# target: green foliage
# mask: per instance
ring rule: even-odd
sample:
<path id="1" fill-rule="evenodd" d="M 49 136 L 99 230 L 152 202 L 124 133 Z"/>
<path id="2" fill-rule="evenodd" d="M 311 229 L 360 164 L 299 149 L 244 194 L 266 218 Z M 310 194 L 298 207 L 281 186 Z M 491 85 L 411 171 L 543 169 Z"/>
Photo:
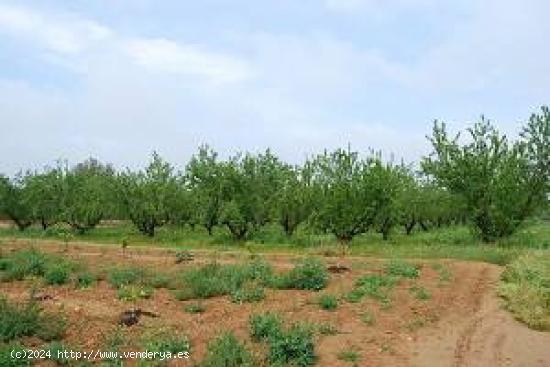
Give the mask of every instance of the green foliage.
<path id="1" fill-rule="evenodd" d="M 338 353 L 337 357 L 339 360 L 351 363 L 354 365 L 360 360 L 360 354 L 358 351 L 349 349 L 351 350 L 344 350 Z"/>
<path id="2" fill-rule="evenodd" d="M 354 289 L 346 295 L 346 300 L 353 303 L 358 302 L 365 296 L 381 301 L 385 304 L 389 303 L 388 292 L 398 281 L 396 277 L 392 276 L 377 274 L 370 274 L 361 277 L 356 280 L 354 284 Z"/>
<path id="3" fill-rule="evenodd" d="M 20 175 L 17 176 L 12 180 L 0 174 L 0 213 L 5 215 L 15 223 L 20 231 L 22 231 L 29 227 L 32 223 L 32 210 L 28 198 L 27 191 L 24 180 Z"/>
<path id="4" fill-rule="evenodd" d="M 385 271 L 387 274 L 399 277 L 412 278 L 417 278 L 419 275 L 420 265 L 408 263 L 400 260 L 393 260 L 385 264 Z"/>
<path id="5" fill-rule="evenodd" d="M 322 309 L 331 311 L 336 309 L 338 306 L 338 300 L 336 296 L 328 294 L 324 294 L 319 297 L 317 301 L 319 305 Z"/>
<path id="6" fill-rule="evenodd" d="M 265 293 L 264 288 L 255 284 L 251 283 L 247 283 L 242 287 L 234 290 L 231 294 L 231 302 L 240 304 L 245 303 L 259 302 L 265 298 Z"/>
<path id="7" fill-rule="evenodd" d="M 166 353 L 170 352 L 173 356 L 179 353 L 190 353 L 191 347 L 189 340 L 186 336 L 180 335 L 174 330 L 166 329 L 161 328 L 145 334 L 141 337 L 140 347 L 144 350 L 152 352 Z M 161 365 L 168 365 L 169 360 L 158 360 L 149 360 L 147 365 L 152 365 L 156 366 Z"/>
<path id="8" fill-rule="evenodd" d="M 69 269 L 65 266 L 60 265 L 49 268 L 44 275 L 44 279 L 46 284 L 53 285 L 62 285 L 66 283 L 69 277 Z"/>
<path id="9" fill-rule="evenodd" d="M 60 338 L 63 334 L 65 327 L 65 321 L 61 316 L 52 314 L 44 313 L 38 304 L 32 302 L 22 303 L 11 303 L 2 297 L 0 300 L 0 342 L 9 342 L 17 338 L 25 336 L 36 336 L 46 341 Z"/>
<path id="10" fill-rule="evenodd" d="M 124 301 L 135 301 L 139 299 L 146 299 L 150 298 L 153 294 L 153 288 L 148 286 L 140 285 L 123 285 L 118 288 L 117 293 L 117 298 Z"/>
<path id="11" fill-rule="evenodd" d="M 535 253 L 522 256 L 507 266 L 501 277 L 501 281 L 498 290 L 499 295 L 504 298 L 506 306 L 519 320 L 525 323 L 531 328 L 541 330 L 550 330 L 550 255 L 543 253 Z"/>
<path id="12" fill-rule="evenodd" d="M 540 115 L 533 115 L 522 133 L 522 139 L 512 143 L 505 136 L 500 134 L 490 122 L 484 118 L 468 130 L 471 142 L 464 144 L 459 143 L 459 135 L 453 138 L 448 135 L 445 124 L 435 122 L 431 140 L 434 152 L 422 162 L 424 172 L 434 177 L 440 185 L 463 197 L 473 227 L 483 241 L 487 242 L 508 236 L 515 232 L 528 216 L 532 214 L 536 208 L 547 203 L 548 184 L 550 175 L 550 157 L 548 145 L 550 145 L 550 114 L 547 108 L 543 108 Z"/>
<path id="13" fill-rule="evenodd" d="M 281 333 L 282 329 L 282 320 L 279 314 L 271 313 L 268 313 L 261 314 L 252 314 L 249 319 L 250 334 L 252 339 L 257 342 L 266 341 L 270 338 L 275 336 Z"/>
<path id="14" fill-rule="evenodd" d="M 227 367 L 252 367 L 256 365 L 250 352 L 237 339 L 232 332 L 226 332 L 208 344 L 206 357 L 204 359 L 199 365 L 201 367 L 218 367 L 222 366 Z"/>
<path id="15" fill-rule="evenodd" d="M 271 365 L 278 366 L 284 366 L 289 365 L 303 367 L 314 365 L 317 359 L 316 355 L 312 329 L 308 326 L 300 324 L 295 324 L 287 330 L 274 334 L 269 337 L 269 346 L 268 359 Z"/>
<path id="16" fill-rule="evenodd" d="M 288 289 L 319 290 L 325 288 L 328 283 L 329 276 L 324 263 L 318 259 L 312 258 L 308 258 L 301 261 L 289 272 L 280 276 L 276 283 L 279 288 Z"/>
<path id="17" fill-rule="evenodd" d="M 11 352 L 14 351 L 19 352 L 23 352 L 24 348 L 18 344 L 0 344 L 0 366 L 5 367 L 26 367 L 31 366 L 30 360 L 21 358 L 19 359 L 11 357 Z"/>
<path id="18" fill-rule="evenodd" d="M 178 191 L 180 188 L 179 177 L 175 176 L 173 167 L 162 159 L 157 153 L 153 153 L 151 161 L 145 170 L 135 173 L 129 171 L 119 175 L 119 186 L 120 195 L 125 212 L 140 232 L 150 237 L 154 236 L 156 228 L 165 224 L 173 214 L 173 205 L 178 204 Z"/>
<path id="19" fill-rule="evenodd" d="M 120 268 L 116 267 L 109 270 L 107 276 L 107 280 L 110 285 L 115 288 L 120 288 L 124 286 L 135 284 L 145 284 L 148 276 L 146 272 L 143 268 L 137 267 L 130 267 Z"/>
<path id="20" fill-rule="evenodd" d="M 87 271 L 82 271 L 77 274 L 75 280 L 75 287 L 78 288 L 87 288 L 91 286 L 96 280 L 96 277 L 91 273 Z"/>
<path id="21" fill-rule="evenodd" d="M 431 294 L 423 287 L 419 286 L 413 286 L 409 289 L 416 299 L 421 300 L 427 300 L 431 298 Z"/>

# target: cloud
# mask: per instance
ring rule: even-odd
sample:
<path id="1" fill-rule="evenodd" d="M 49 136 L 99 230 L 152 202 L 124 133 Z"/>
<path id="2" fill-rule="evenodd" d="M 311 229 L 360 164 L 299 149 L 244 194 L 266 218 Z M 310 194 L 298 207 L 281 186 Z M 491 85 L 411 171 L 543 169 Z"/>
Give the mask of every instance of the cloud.
<path id="1" fill-rule="evenodd" d="M 129 55 L 136 63 L 153 72 L 203 76 L 218 83 L 243 81 L 250 77 L 250 69 L 243 61 L 231 56 L 204 51 L 200 47 L 193 45 L 183 45 L 176 42 L 165 39 L 146 39 L 144 38 L 125 41 L 124 46 Z"/>
<path id="2" fill-rule="evenodd" d="M 110 29 L 93 21 L 71 16 L 57 17 L 47 16 L 25 8 L 6 5 L 0 5 L 0 30 L 23 38 L 45 49 L 63 54 L 73 54 L 81 52 L 94 43 L 102 41 L 109 37 L 112 33 Z"/>

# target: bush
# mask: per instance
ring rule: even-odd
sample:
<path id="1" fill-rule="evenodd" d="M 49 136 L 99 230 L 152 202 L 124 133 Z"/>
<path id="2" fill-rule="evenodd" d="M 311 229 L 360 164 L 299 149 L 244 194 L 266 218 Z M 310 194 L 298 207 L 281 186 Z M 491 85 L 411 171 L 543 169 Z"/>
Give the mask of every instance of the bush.
<path id="1" fill-rule="evenodd" d="M 296 324 L 289 329 L 278 334 L 272 335 L 269 339 L 269 349 L 268 360 L 272 365 L 283 366 L 289 365 L 303 367 L 310 366 L 314 364 L 316 360 L 316 356 L 314 348 L 313 333 L 310 327 L 298 324 Z"/>
<path id="2" fill-rule="evenodd" d="M 69 271 L 65 266 L 61 265 L 57 265 L 52 267 L 48 269 L 44 275 L 44 279 L 46 284 L 53 285 L 62 285 L 66 283 L 69 277 Z"/>
<path id="3" fill-rule="evenodd" d="M 23 346 L 16 344 L 11 345 L 7 344 L 4 345 L 0 344 L 0 366 L 5 367 L 24 367 L 31 366 L 31 362 L 27 359 L 16 359 L 11 357 L 12 350 L 19 351 L 23 351 Z"/>
<path id="4" fill-rule="evenodd" d="M 254 314 L 250 316 L 249 320 L 250 334 L 252 339 L 257 342 L 264 341 L 281 333 L 282 327 L 282 320 L 278 314 L 270 313 L 266 313 L 264 314 Z"/>
<path id="5" fill-rule="evenodd" d="M 206 357 L 204 359 L 199 365 L 201 367 L 252 367 L 256 365 L 251 354 L 237 339 L 231 331 L 223 334 L 208 344 Z"/>
<path id="6" fill-rule="evenodd" d="M 321 308 L 325 310 L 334 310 L 337 308 L 338 304 L 338 300 L 334 295 L 324 294 L 318 298 L 318 303 Z"/>
<path id="7" fill-rule="evenodd" d="M 135 301 L 139 299 L 146 299 L 150 298 L 153 294 L 153 288 L 147 286 L 131 285 L 126 285 L 119 288 L 117 292 L 117 298 L 124 301 Z"/>
<path id="8" fill-rule="evenodd" d="M 42 277 L 48 269 L 49 262 L 46 255 L 34 249 L 28 250 L 20 250 L 3 259 L 3 266 L 5 273 L 3 276 L 3 280 L 8 281 L 17 280 L 21 280 L 28 276 L 37 276 Z"/>
<path id="9" fill-rule="evenodd" d="M 408 263 L 403 261 L 394 260 L 389 262 L 385 265 L 385 272 L 390 275 L 408 278 L 416 278 L 419 276 L 419 272 L 420 266 L 413 264 Z"/>
<path id="10" fill-rule="evenodd" d="M 310 258 L 302 261 L 295 266 L 291 271 L 286 274 L 284 274 L 279 278 L 277 287 L 285 289 L 319 290 L 325 288 L 328 283 L 328 273 L 324 263 L 314 258 Z"/>
<path id="11" fill-rule="evenodd" d="M 82 272 L 78 273 L 75 279 L 75 287 L 78 288 L 86 288 L 92 285 L 92 284 L 96 279 L 94 275 L 92 273 L 84 271 L 85 272 Z"/>
<path id="12" fill-rule="evenodd" d="M 499 295 L 504 298 L 506 307 L 514 314 L 516 318 L 525 323 L 531 328 L 539 330 L 550 330 L 550 255 L 543 253 L 525 255 L 508 265 L 501 276 L 501 280 L 498 290 Z"/>
<path id="13" fill-rule="evenodd" d="M 191 348 L 189 340 L 186 336 L 179 335 L 172 330 L 160 329 L 142 336 L 141 345 L 140 345 L 142 349 L 152 352 L 161 352 L 166 353 L 170 352 L 173 356 L 179 353 L 185 353 L 189 354 Z M 155 365 L 168 364 L 168 360 L 159 360 L 151 362 Z M 148 365 L 152 365 L 150 361 Z"/>
<path id="14" fill-rule="evenodd" d="M 265 298 L 265 293 L 264 288 L 253 284 L 249 284 L 242 287 L 233 291 L 231 295 L 231 301 L 234 303 L 240 303 L 238 304 L 246 303 L 259 302 Z"/>
<path id="15" fill-rule="evenodd" d="M 107 276 L 107 280 L 110 285 L 117 289 L 128 285 L 140 283 L 143 284 L 146 279 L 146 274 L 144 269 L 135 267 L 128 268 L 114 268 L 109 271 Z"/>
<path id="16" fill-rule="evenodd" d="M 397 280 L 396 277 L 378 274 L 370 274 L 359 278 L 355 281 L 353 290 L 346 295 L 347 302 L 358 302 L 365 296 L 376 299 L 380 301 L 387 302 L 388 298 L 387 292 L 396 284 Z"/>
<path id="17" fill-rule="evenodd" d="M 13 303 L 8 302 L 5 298 L 0 298 L 0 342 L 8 342 L 17 338 L 25 336 L 37 336 L 43 340 L 48 341 L 60 338 L 63 334 L 65 327 L 65 322 L 61 316 L 50 314 L 44 314 L 39 306 L 33 302 L 29 302 L 21 304 Z"/>

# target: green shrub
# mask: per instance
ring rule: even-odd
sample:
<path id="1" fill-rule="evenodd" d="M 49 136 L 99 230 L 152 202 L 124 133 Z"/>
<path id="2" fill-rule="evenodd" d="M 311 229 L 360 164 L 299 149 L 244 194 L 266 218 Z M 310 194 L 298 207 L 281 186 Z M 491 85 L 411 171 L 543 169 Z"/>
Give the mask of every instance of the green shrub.
<path id="1" fill-rule="evenodd" d="M 203 361 L 198 365 L 201 367 L 252 367 L 256 365 L 250 352 L 246 349 L 244 345 L 239 342 L 232 332 L 226 332 L 208 344 L 207 353 Z"/>
<path id="2" fill-rule="evenodd" d="M 71 360 L 68 358 L 64 358 L 63 352 L 71 349 L 60 342 L 56 342 L 49 343 L 45 348 L 49 353 L 49 360 L 53 361 L 56 365 L 61 366 L 71 365 Z"/>
<path id="3" fill-rule="evenodd" d="M 65 321 L 61 316 L 57 315 L 43 313 L 39 305 L 33 302 L 22 303 L 22 304 L 8 302 L 5 298 L 0 298 L 0 342 L 8 342 L 17 338 L 25 336 L 37 336 L 46 341 L 60 338 L 63 334 L 65 327 Z"/>
<path id="4" fill-rule="evenodd" d="M 281 333 L 282 327 L 282 322 L 281 318 L 278 314 L 272 313 L 266 313 L 262 314 L 254 314 L 250 316 L 249 320 L 250 334 L 252 339 L 257 342 L 261 341 L 266 340 L 277 335 Z"/>
<path id="5" fill-rule="evenodd" d="M 173 330 L 159 329 L 142 336 L 140 345 L 141 349 L 153 352 L 162 352 L 166 353 L 169 352 L 173 355 L 180 353 L 187 353 L 188 356 L 191 348 L 189 340 L 186 336 L 179 335 Z M 168 364 L 169 360 L 158 360 L 154 361 L 149 361 L 147 365 L 161 365 Z"/>
<path id="6" fill-rule="evenodd" d="M 310 258 L 301 261 L 289 272 L 280 276 L 277 286 L 284 289 L 319 290 L 325 288 L 328 283 L 329 276 L 324 263 L 314 258 Z"/>
<path id="7" fill-rule="evenodd" d="M 355 281 L 353 290 L 346 295 L 346 300 L 350 302 L 358 302 L 365 296 L 384 302 L 388 302 L 388 291 L 397 283 L 397 279 L 393 276 L 378 274 L 370 274 L 359 278 Z"/>
<path id="8" fill-rule="evenodd" d="M 338 300 L 336 296 L 328 294 L 323 294 L 325 295 L 321 295 L 318 299 L 318 303 L 321 308 L 325 310 L 335 310 L 338 306 Z"/>
<path id="9" fill-rule="evenodd" d="M 91 273 L 86 271 L 84 271 L 77 274 L 75 280 L 75 287 L 78 288 L 86 288 L 91 286 L 96 280 L 95 276 Z"/>
<path id="10" fill-rule="evenodd" d="M 144 269 L 136 267 L 130 267 L 128 268 L 116 268 L 110 269 L 107 276 L 107 280 L 110 285 L 115 288 L 121 288 L 121 287 L 133 284 L 144 284 L 146 280 L 146 273 Z"/>
<path id="11" fill-rule="evenodd" d="M 385 265 L 385 270 L 387 274 L 395 276 L 410 278 L 416 278 L 419 276 L 419 272 L 420 266 L 415 264 L 411 264 L 407 262 L 396 260 L 392 260 Z"/>
<path id="12" fill-rule="evenodd" d="M 125 285 L 120 287 L 117 291 L 117 298 L 124 301 L 135 301 L 139 299 L 146 299 L 150 298 L 153 294 L 153 288 L 147 286 L 135 285 Z"/>
<path id="13" fill-rule="evenodd" d="M 49 268 L 44 275 L 44 279 L 46 284 L 53 285 L 62 285 L 66 283 L 69 277 L 69 271 L 66 266 L 62 265 L 58 265 Z"/>
<path id="14" fill-rule="evenodd" d="M 542 252 L 540 253 L 523 255 L 507 266 L 501 277 L 501 281 L 498 288 L 499 295 L 504 298 L 506 307 L 514 314 L 516 318 L 525 323 L 531 328 L 539 330 L 550 330 L 550 255 Z"/>
<path id="15" fill-rule="evenodd" d="M 30 360 L 21 358 L 20 359 L 12 358 L 11 353 L 14 350 L 21 353 L 24 349 L 21 345 L 17 344 L 0 344 L 0 366 L 5 367 L 24 367 L 31 366 Z"/>
<path id="16" fill-rule="evenodd" d="M 41 252 L 34 249 L 28 250 L 20 250 L 3 259 L 3 267 L 5 272 L 3 275 L 3 281 L 21 280 L 28 276 L 32 276 L 43 277 L 50 265 L 62 263 L 63 261 Z"/>
<path id="17" fill-rule="evenodd" d="M 419 286 L 414 286 L 409 289 L 416 299 L 421 300 L 427 300 L 431 298 L 431 294 L 423 287 Z"/>
<path id="18" fill-rule="evenodd" d="M 295 324 L 288 330 L 282 331 L 281 333 L 273 335 L 269 338 L 269 345 L 268 360 L 272 365 L 283 366 L 289 365 L 303 367 L 314 365 L 316 357 L 313 339 L 313 333 L 310 327 L 299 324 Z"/>
<path id="19" fill-rule="evenodd" d="M 154 288 L 169 288 L 170 286 L 170 278 L 167 274 L 161 273 L 157 273 L 153 275 L 152 275 L 148 281 L 149 285 L 153 287 Z"/>
<path id="20" fill-rule="evenodd" d="M 360 357 L 360 353 L 354 350 L 345 350 L 338 353 L 337 358 L 342 361 L 353 363 L 354 365 L 359 361 Z"/>
<path id="21" fill-rule="evenodd" d="M 265 293 L 264 288 L 253 284 L 249 284 L 251 285 L 246 285 L 241 288 L 234 290 L 231 294 L 231 301 L 234 303 L 240 303 L 238 304 L 246 303 L 259 302 L 265 298 Z"/>

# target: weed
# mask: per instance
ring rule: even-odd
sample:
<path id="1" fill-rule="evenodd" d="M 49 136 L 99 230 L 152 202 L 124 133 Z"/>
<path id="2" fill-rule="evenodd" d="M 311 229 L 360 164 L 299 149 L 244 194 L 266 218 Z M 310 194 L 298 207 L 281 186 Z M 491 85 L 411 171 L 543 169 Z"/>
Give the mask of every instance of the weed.
<path id="1" fill-rule="evenodd" d="M 375 324 L 376 321 L 375 318 L 374 314 L 370 311 L 366 310 L 367 311 L 363 311 L 359 316 L 360 316 L 360 320 L 367 325 L 371 326 Z"/>
<path id="2" fill-rule="evenodd" d="M 337 358 L 342 361 L 351 363 L 354 365 L 356 365 L 360 358 L 360 354 L 358 351 L 350 349 L 351 350 L 345 350 L 338 353 Z"/>
<path id="3" fill-rule="evenodd" d="M 316 360 L 312 329 L 308 326 L 300 324 L 294 324 L 291 328 L 269 338 L 269 346 L 268 359 L 271 364 L 279 366 L 290 365 L 302 367 L 310 366 L 314 364 Z"/>
<path id="4" fill-rule="evenodd" d="M 44 313 L 37 303 L 32 302 L 22 303 L 21 304 L 8 302 L 5 298 L 0 298 L 0 341 L 7 342 L 23 336 L 36 336 L 46 341 L 57 339 L 61 337 L 65 328 L 65 322 L 62 316 Z"/>
<path id="5" fill-rule="evenodd" d="M 46 284 L 53 285 L 62 285 L 66 283 L 69 277 L 69 270 L 66 266 L 60 265 L 50 267 L 45 273 L 44 278 Z"/>
<path id="6" fill-rule="evenodd" d="M 502 274 L 500 284 L 498 290 L 499 295 L 504 298 L 506 307 L 520 320 L 525 323 L 531 328 L 539 330 L 550 330 L 550 255 L 542 252 L 525 255 L 508 265 Z"/>
<path id="7" fill-rule="evenodd" d="M 316 290 L 324 289 L 328 283 L 328 273 L 324 263 L 314 258 L 308 258 L 300 262 L 289 272 L 280 276 L 277 282 L 277 287 L 284 289 L 293 289 Z"/>
<path id="8" fill-rule="evenodd" d="M 227 367 L 252 367 L 256 365 L 251 354 L 242 343 L 239 342 L 232 332 L 226 332 L 208 344 L 206 357 L 204 359 L 199 365 L 201 367 L 218 367 L 222 366 Z"/>
<path id="9" fill-rule="evenodd" d="M 75 280 L 75 287 L 78 288 L 86 288 L 91 286 L 96 280 L 95 276 L 91 273 L 86 271 L 84 271 L 77 274 Z"/>
<path id="10" fill-rule="evenodd" d="M 19 352 L 23 352 L 24 348 L 18 344 L 0 344 L 0 366 L 5 367 L 26 367 L 31 366 L 30 360 L 22 358 L 18 359 L 19 358 L 12 358 L 12 351 Z"/>
<path id="11" fill-rule="evenodd" d="M 257 342 L 268 339 L 275 336 L 280 334 L 282 329 L 282 322 L 281 318 L 278 314 L 272 313 L 266 313 L 264 314 L 254 314 L 250 316 L 249 320 L 250 334 L 252 339 Z"/>
<path id="12" fill-rule="evenodd" d="M 438 273 L 440 283 L 445 283 L 450 281 L 452 277 L 451 271 L 450 270 L 446 265 L 438 263 L 435 263 L 431 265 L 432 269 Z"/>
<path id="13" fill-rule="evenodd" d="M 249 284 L 235 290 L 231 294 L 231 302 L 241 304 L 244 303 L 259 302 L 265 298 L 265 293 L 264 288 L 254 284 Z"/>
<path id="14" fill-rule="evenodd" d="M 147 286 L 137 285 L 122 285 L 117 291 L 117 298 L 124 301 L 135 301 L 139 299 L 146 299 L 150 298 L 153 294 L 153 288 Z"/>
<path id="15" fill-rule="evenodd" d="M 328 323 L 322 323 L 317 326 L 317 328 L 318 332 L 322 335 L 335 335 L 339 333 L 339 331 L 337 327 L 332 324 Z"/>
<path id="16" fill-rule="evenodd" d="M 414 296 L 417 300 L 427 300 L 431 298 L 431 294 L 424 287 L 415 285 L 408 289 Z"/>
<path id="17" fill-rule="evenodd" d="M 390 260 L 385 266 L 385 272 L 390 275 L 401 277 L 410 278 L 416 278 L 419 276 L 419 272 L 420 266 L 416 264 L 413 264 L 406 262 L 398 260 Z"/>
<path id="18" fill-rule="evenodd" d="M 180 353 L 188 358 L 191 348 L 189 340 L 186 336 L 180 335 L 173 330 L 167 329 L 156 329 L 156 330 L 143 335 L 141 339 L 140 345 L 142 349 L 155 353 L 155 352 L 162 353 L 170 353 L 173 355 Z M 147 365 L 163 365 L 168 363 L 168 360 L 162 359 L 163 360 L 149 361 Z"/>
<path id="19" fill-rule="evenodd" d="M 345 296 L 346 300 L 353 303 L 358 302 L 365 296 L 378 300 L 381 302 L 385 302 L 389 301 L 387 292 L 396 284 L 398 280 L 395 276 L 391 276 L 379 274 L 369 274 L 356 280 L 354 284 L 354 289 Z"/>
<path id="20" fill-rule="evenodd" d="M 336 296 L 328 294 L 324 294 L 319 297 L 317 301 L 320 307 L 325 310 L 331 310 L 329 311 L 335 310 L 338 306 L 338 300 Z"/>
<path id="21" fill-rule="evenodd" d="M 110 269 L 107 276 L 107 280 L 110 285 L 115 288 L 119 288 L 133 284 L 141 284 L 145 283 L 146 277 L 146 273 L 144 269 L 136 267 L 129 267 L 127 268 L 116 268 Z"/>

